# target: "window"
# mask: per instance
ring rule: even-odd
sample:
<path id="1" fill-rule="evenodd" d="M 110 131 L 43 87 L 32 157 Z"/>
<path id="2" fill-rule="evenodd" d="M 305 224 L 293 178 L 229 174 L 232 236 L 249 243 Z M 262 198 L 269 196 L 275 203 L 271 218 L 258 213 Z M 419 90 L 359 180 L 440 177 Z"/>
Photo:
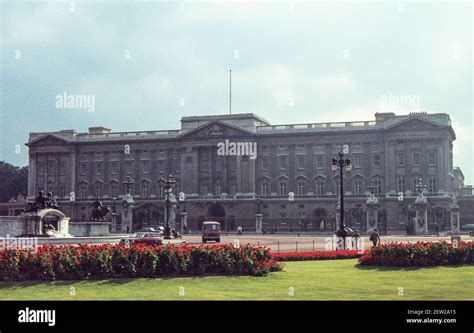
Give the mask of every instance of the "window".
<path id="1" fill-rule="evenodd" d="M 112 161 L 110 165 L 111 167 L 111 173 L 113 174 L 117 174 L 118 172 L 118 162 L 116 161 Z"/>
<path id="2" fill-rule="evenodd" d="M 49 162 L 48 165 L 48 175 L 50 176 L 54 176 L 55 174 L 55 169 L 54 162 Z"/>
<path id="3" fill-rule="evenodd" d="M 206 157 L 201 160 L 201 169 L 204 171 L 209 171 L 210 167 L 210 163 L 208 158 Z"/>
<path id="4" fill-rule="evenodd" d="M 86 175 L 87 173 L 87 163 L 80 163 L 80 171 L 81 175 Z"/>
<path id="5" fill-rule="evenodd" d="M 301 170 L 305 168 L 305 156 L 297 156 L 297 168 Z"/>
<path id="6" fill-rule="evenodd" d="M 149 195 L 149 184 L 147 183 L 142 183 L 142 194 L 141 192 L 142 197 L 147 198 Z"/>
<path id="7" fill-rule="evenodd" d="M 42 185 L 38 185 L 38 191 L 37 189 L 38 193 L 40 191 L 44 191 L 44 186 Z"/>
<path id="8" fill-rule="evenodd" d="M 261 195 L 264 196 L 268 196 L 268 181 L 267 183 L 266 181 L 261 183 Z"/>
<path id="9" fill-rule="evenodd" d="M 398 192 L 400 192 L 404 193 L 405 191 L 405 180 L 403 179 L 399 179 L 398 182 Z"/>
<path id="10" fill-rule="evenodd" d="M 362 181 L 358 180 L 357 179 L 354 183 L 354 194 L 359 195 L 363 194 L 362 193 Z"/>
<path id="11" fill-rule="evenodd" d="M 419 166 L 420 164 L 420 153 L 418 152 L 413 152 L 413 165 L 415 166 Z"/>
<path id="12" fill-rule="evenodd" d="M 55 193 L 55 189 L 53 184 L 49 184 L 48 187 L 48 192 L 51 192 L 53 194 Z"/>
<path id="13" fill-rule="evenodd" d="M 340 194 L 340 183 L 341 182 L 337 181 L 335 183 L 335 191 L 334 191 L 337 196 L 341 195 Z"/>
<path id="14" fill-rule="evenodd" d="M 111 196 L 113 197 L 117 197 L 118 190 L 118 186 L 117 183 L 112 183 L 111 186 Z"/>
<path id="15" fill-rule="evenodd" d="M 316 184 L 316 191 L 317 195 L 323 195 L 324 193 L 324 181 L 317 181 Z"/>
<path id="16" fill-rule="evenodd" d="M 43 176 L 44 174 L 44 164 L 42 163 L 38 163 L 37 168 L 38 170 L 38 174 L 39 176 Z"/>
<path id="17" fill-rule="evenodd" d="M 280 170 L 285 170 L 287 165 L 287 156 L 279 156 L 279 166 Z"/>
<path id="18" fill-rule="evenodd" d="M 380 167 L 381 165 L 381 155 L 379 154 L 375 154 L 374 157 L 374 166 L 376 167 Z"/>
<path id="19" fill-rule="evenodd" d="M 415 176 L 413 180 L 413 191 L 414 193 L 418 193 L 418 191 L 417 187 L 420 177 L 421 176 Z"/>
<path id="20" fill-rule="evenodd" d="M 179 199 L 181 191 L 180 186 L 180 185 L 181 184 L 177 183 L 175 185 L 174 191 L 176 196 L 178 196 L 178 201 Z"/>
<path id="21" fill-rule="evenodd" d="M 398 166 L 404 166 L 405 164 L 405 156 L 404 152 L 398 152 L 397 155 L 397 160 Z"/>
<path id="22" fill-rule="evenodd" d="M 232 156 L 229 161 L 231 171 L 236 171 L 237 169 L 237 162 L 236 157 Z"/>
<path id="23" fill-rule="evenodd" d="M 262 170 L 268 170 L 269 164 L 268 157 L 262 157 Z"/>
<path id="24" fill-rule="evenodd" d="M 158 187 L 158 197 L 160 198 L 164 198 L 164 186 L 163 184 L 159 184 Z"/>
<path id="25" fill-rule="evenodd" d="M 146 160 L 144 161 L 142 161 L 142 171 L 144 174 L 148 174 L 150 171 L 150 161 Z"/>
<path id="26" fill-rule="evenodd" d="M 287 194 L 287 183 L 285 182 L 280 182 L 280 188 L 279 186 L 280 192 L 280 196 L 286 196 Z"/>
<path id="27" fill-rule="evenodd" d="M 231 180 L 230 193 L 231 195 L 235 195 L 237 192 L 237 187 L 235 179 L 233 179 Z"/>
<path id="28" fill-rule="evenodd" d="M 436 151 L 429 151 L 428 154 L 428 165 L 433 166 L 437 165 L 436 164 Z"/>
<path id="29" fill-rule="evenodd" d="M 100 198 L 101 196 L 102 198 L 102 184 L 96 184 L 96 197 Z"/>
<path id="30" fill-rule="evenodd" d="M 215 188 L 215 195 L 220 196 L 222 194 L 221 185 L 219 181 L 217 183 L 216 181 Z"/>
<path id="31" fill-rule="evenodd" d="M 158 164 L 158 169 L 160 174 L 164 174 L 165 172 L 165 161 L 163 160 L 159 160 L 157 164 Z"/>
<path id="32" fill-rule="evenodd" d="M 59 166 L 59 172 L 61 176 L 65 176 L 66 172 L 66 164 L 65 162 L 61 162 Z"/>
<path id="33" fill-rule="evenodd" d="M 437 191 L 437 184 L 436 179 L 429 179 L 428 188 L 429 186 L 429 192 L 432 193 L 436 193 Z"/>
<path id="34" fill-rule="evenodd" d="M 323 155 L 316 155 L 315 160 L 316 164 L 316 168 L 319 169 L 323 169 Z"/>
<path id="35" fill-rule="evenodd" d="M 66 190 L 64 185 L 60 185 L 59 188 L 59 195 L 61 198 L 66 196 Z"/>
<path id="36" fill-rule="evenodd" d="M 216 171 L 222 171 L 222 157 L 221 159 L 220 157 L 216 159 L 216 166 L 215 164 Z"/>
<path id="37" fill-rule="evenodd" d="M 304 181 L 299 181 L 298 184 L 297 190 L 298 195 L 302 196 L 306 194 L 306 182 Z"/>
<path id="38" fill-rule="evenodd" d="M 82 198 L 86 198 L 87 196 L 87 189 L 86 185 L 81 185 L 80 188 L 80 197 Z"/>
<path id="39" fill-rule="evenodd" d="M 375 188 L 373 193 L 378 195 L 382 193 L 382 184 L 380 180 L 374 180 L 374 184 Z"/>
<path id="40" fill-rule="evenodd" d="M 207 195 L 208 191 L 207 185 L 203 184 L 201 186 L 201 195 L 203 196 Z"/>
<path id="41" fill-rule="evenodd" d="M 96 169 L 96 173 L 97 175 L 101 175 L 103 172 L 103 166 L 102 162 L 97 162 L 95 163 Z"/>
<path id="42" fill-rule="evenodd" d="M 126 173 L 128 174 L 132 174 L 133 172 L 133 161 L 126 161 L 125 163 Z"/>
<path id="43" fill-rule="evenodd" d="M 361 154 L 354 154 L 353 156 L 352 163 L 355 168 L 360 168 L 361 166 Z"/>

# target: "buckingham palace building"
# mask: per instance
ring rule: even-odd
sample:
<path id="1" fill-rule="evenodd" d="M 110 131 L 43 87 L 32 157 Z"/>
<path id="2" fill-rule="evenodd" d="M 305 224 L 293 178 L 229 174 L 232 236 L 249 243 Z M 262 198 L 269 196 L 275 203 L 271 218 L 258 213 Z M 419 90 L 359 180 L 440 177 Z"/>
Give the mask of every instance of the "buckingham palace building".
<path id="1" fill-rule="evenodd" d="M 401 115 L 388 112 L 375 114 L 375 119 L 367 121 L 275 125 L 254 114 L 243 114 L 182 117 L 180 129 L 131 132 L 116 132 L 104 127 L 91 127 L 87 133 L 79 133 L 74 130 L 30 134 L 27 145 L 29 149 L 29 170 L 28 199 L 33 199 L 40 190 L 53 193 L 65 213 L 77 222 L 90 220 L 90 204 L 98 198 L 118 214 L 113 229 L 120 230 L 121 199 L 128 190 L 134 198 L 132 231 L 164 224 L 165 208 L 165 183 L 171 174 L 175 181 L 177 224 L 180 214 L 186 213 L 188 230 L 197 231 L 204 220 L 216 220 L 221 222 L 223 230 L 234 230 L 239 224 L 246 230 L 255 230 L 255 215 L 261 213 L 264 232 L 335 231 L 340 184 L 339 175 L 331 170 L 332 161 L 342 149 L 352 162 L 352 171 L 344 174 L 343 187 L 346 225 L 362 231 L 366 230 L 368 188 L 374 193 L 379 202 L 378 217 L 379 230 L 408 232 L 415 215 L 414 202 L 417 195 L 416 186 L 420 178 L 426 187 L 429 228 L 449 229 L 450 220 L 449 211 L 454 192 L 461 207 L 461 224 L 474 223 L 472 188 L 465 185 L 461 169 L 453 165 L 453 142 L 456 137 L 448 114 L 419 112 Z"/>

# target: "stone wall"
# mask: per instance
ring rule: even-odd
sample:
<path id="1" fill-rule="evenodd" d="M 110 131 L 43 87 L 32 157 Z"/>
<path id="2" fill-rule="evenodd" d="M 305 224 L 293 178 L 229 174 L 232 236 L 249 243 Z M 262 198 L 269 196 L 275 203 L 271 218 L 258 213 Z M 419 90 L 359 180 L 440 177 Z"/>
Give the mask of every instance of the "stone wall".
<path id="1" fill-rule="evenodd" d="M 106 222 L 69 222 L 69 234 L 73 236 L 79 237 L 96 236 L 106 236 L 110 234 L 109 229 L 110 223 Z M 19 236 L 26 233 L 25 226 L 25 222 L 23 216 L 0 216 L 0 237 L 5 237 L 8 235 L 12 237 Z"/>
<path id="2" fill-rule="evenodd" d="M 106 236 L 110 234 L 109 229 L 110 223 L 106 222 L 69 222 L 69 233 L 74 236 L 78 237 L 99 236 Z"/>
<path id="3" fill-rule="evenodd" d="M 0 237 L 4 237 L 8 235 L 12 237 L 17 236 L 18 236 L 24 233 L 24 223 L 23 218 L 22 220 L 20 216 L 0 216 Z"/>

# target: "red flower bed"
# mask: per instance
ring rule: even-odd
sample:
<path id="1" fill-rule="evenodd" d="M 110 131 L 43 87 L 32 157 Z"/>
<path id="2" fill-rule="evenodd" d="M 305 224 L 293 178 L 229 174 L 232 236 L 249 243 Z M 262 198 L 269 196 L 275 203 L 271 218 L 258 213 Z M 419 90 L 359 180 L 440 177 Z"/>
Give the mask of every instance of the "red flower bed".
<path id="1" fill-rule="evenodd" d="M 461 241 L 456 248 L 451 243 L 443 242 L 428 242 L 406 243 L 386 243 L 373 247 L 363 256 L 359 260 L 359 265 L 373 265 L 396 266 L 404 267 L 413 266 L 430 266 L 449 265 L 474 264 L 474 242 L 465 242 Z"/>
<path id="2" fill-rule="evenodd" d="M 362 256 L 361 252 L 357 250 L 342 250 L 338 251 L 319 251 L 297 252 L 290 252 L 274 253 L 273 258 L 278 261 L 293 261 L 316 260 L 344 259 L 358 258 Z"/>
<path id="3" fill-rule="evenodd" d="M 263 275 L 271 271 L 282 270 L 281 265 L 274 260 L 269 249 L 265 247 L 258 247 L 247 245 L 236 248 L 231 245 L 224 245 L 220 244 L 196 246 L 184 245 L 170 245 L 154 247 L 142 244 L 135 244 L 131 246 L 103 244 L 105 245 L 53 246 L 41 246 L 35 252 L 25 249 L 11 249 L 0 252 L 0 280 L 59 280 L 82 279 L 94 279 L 116 277 L 124 278 L 137 277 L 154 277 L 172 275 L 202 275 L 206 274 L 235 275 Z"/>

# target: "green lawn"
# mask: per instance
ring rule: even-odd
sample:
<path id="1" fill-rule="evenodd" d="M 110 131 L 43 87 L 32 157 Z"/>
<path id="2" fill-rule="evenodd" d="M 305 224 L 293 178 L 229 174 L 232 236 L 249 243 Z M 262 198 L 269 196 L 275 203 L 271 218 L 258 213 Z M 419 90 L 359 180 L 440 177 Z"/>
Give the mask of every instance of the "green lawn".
<path id="1" fill-rule="evenodd" d="M 474 300 L 474 266 L 421 268 L 417 269 L 373 268 L 355 268 L 356 260 L 344 260 L 313 261 L 301 262 L 286 262 L 284 271 L 272 273 L 264 277 L 220 277 L 216 276 L 193 278 L 137 279 L 123 279 L 88 281 L 0 283 L 0 299 L 5 300 L 160 300 L 371 300 L 432 300 L 465 299 Z M 184 288 L 184 296 L 179 296 L 180 288 Z M 403 288 L 403 296 L 398 295 L 400 286 Z M 76 295 L 69 295 L 72 290 Z M 292 290 L 294 295 L 290 296 Z"/>

